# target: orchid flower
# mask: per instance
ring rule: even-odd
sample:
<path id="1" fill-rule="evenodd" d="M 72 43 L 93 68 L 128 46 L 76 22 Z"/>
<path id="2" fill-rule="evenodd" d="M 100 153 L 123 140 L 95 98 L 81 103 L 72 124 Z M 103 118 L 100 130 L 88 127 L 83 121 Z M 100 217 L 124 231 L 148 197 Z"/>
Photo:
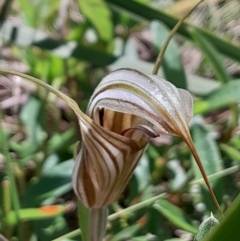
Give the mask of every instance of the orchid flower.
<path id="1" fill-rule="evenodd" d="M 83 140 L 81 150 L 76 160 L 72 180 L 75 193 L 83 205 L 95 211 L 91 214 L 92 221 L 90 226 L 96 227 L 97 232 L 92 231 L 93 236 L 89 239 L 95 241 L 101 241 L 106 231 L 102 228 L 98 229 L 100 217 L 105 226 L 107 215 L 107 211 L 104 213 L 108 205 L 117 200 L 123 190 L 131 177 L 140 158 L 147 146 L 151 137 L 156 137 L 163 133 L 180 136 L 187 144 L 190 148 L 196 160 L 204 179 L 215 202 L 221 212 L 220 208 L 210 185 L 192 141 L 188 126 L 193 114 L 192 108 L 193 102 L 191 95 L 185 90 L 176 88 L 173 84 L 155 75 L 147 75 L 139 71 L 131 69 L 121 69 L 107 75 L 99 84 L 95 90 L 89 102 L 86 114 L 90 119 L 85 120 L 80 118 L 80 124 Z M 100 216 L 96 210 L 99 210 Z"/>
<path id="2" fill-rule="evenodd" d="M 117 200 L 133 173 L 133 172 L 151 137 L 155 137 L 163 133 L 178 135 L 187 138 L 188 132 L 188 125 L 192 116 L 192 97 L 186 90 L 178 89 L 169 82 L 156 76 L 146 75 L 138 71 L 130 69 L 122 69 L 111 73 L 104 78 L 97 87 L 90 100 L 86 114 L 91 118 L 91 122 L 83 120 L 79 122 L 83 139 L 81 150 L 77 158 L 73 173 L 73 186 L 76 194 L 81 201 L 86 207 L 93 208 L 99 208 L 107 206 Z"/>
<path id="3" fill-rule="evenodd" d="M 83 220 L 80 213 L 80 224 L 87 225 L 87 231 L 83 232 L 83 241 L 102 241 L 105 234 L 107 215 L 107 206 L 117 200 L 131 177 L 138 162 L 152 137 L 156 137 L 163 133 L 179 136 L 184 140 L 189 147 L 199 167 L 207 186 L 214 201 L 220 212 L 221 210 L 213 192 L 192 141 L 188 126 L 193 114 L 192 108 L 193 102 L 191 95 L 185 90 L 176 88 L 173 84 L 155 75 L 147 75 L 139 71 L 131 69 L 120 69 L 109 74 L 101 81 L 95 90 L 89 102 L 86 114 L 81 111 L 75 101 L 43 82 L 29 76 L 12 71 L 0 70 L 0 72 L 8 74 L 14 74 L 27 79 L 47 89 L 68 103 L 78 117 L 82 138 L 82 144 L 81 149 L 76 159 L 72 180 L 74 190 L 83 207 L 88 211 L 88 220 Z"/>

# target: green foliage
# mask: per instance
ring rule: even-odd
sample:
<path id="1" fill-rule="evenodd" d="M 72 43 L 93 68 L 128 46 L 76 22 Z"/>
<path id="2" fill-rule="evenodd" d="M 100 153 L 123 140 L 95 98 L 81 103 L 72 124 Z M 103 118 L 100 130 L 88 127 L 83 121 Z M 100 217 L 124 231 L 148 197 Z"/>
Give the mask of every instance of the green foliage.
<path id="1" fill-rule="evenodd" d="M 155 202 L 154 207 L 157 211 L 161 212 L 169 221 L 177 227 L 187 231 L 191 233 L 196 233 L 196 228 L 190 224 L 187 220 L 187 218 L 184 214 L 181 209 L 180 209 L 174 205 L 165 200 L 157 200 L 159 201 Z"/>
<path id="2" fill-rule="evenodd" d="M 203 221 L 200 225 L 198 229 L 198 231 L 194 239 L 194 241 L 200 241 L 204 240 L 205 236 L 210 235 L 213 230 L 214 227 L 218 224 L 219 224 L 219 221 L 211 215 L 211 216 Z"/>
<path id="3" fill-rule="evenodd" d="M 107 6 L 105 2 L 101 0 L 88 0 L 90 1 L 85 0 L 81 1 L 79 0 L 79 4 L 84 16 L 90 21 L 97 31 L 101 40 L 108 42 L 111 41 L 113 36 L 113 25 L 111 19 L 111 13 Z"/>
<path id="4" fill-rule="evenodd" d="M 239 194 L 238 196 L 234 201 L 227 211 L 226 211 L 224 219 L 220 222 L 220 224 L 212 231 L 211 235 L 207 235 L 207 237 L 203 240 L 206 241 L 218 240 L 220 241 L 227 240 L 230 236 L 231 240 L 235 241 L 239 240 L 240 236 L 238 224 L 239 220 L 239 214 L 240 210 L 239 206 L 240 202 Z"/>

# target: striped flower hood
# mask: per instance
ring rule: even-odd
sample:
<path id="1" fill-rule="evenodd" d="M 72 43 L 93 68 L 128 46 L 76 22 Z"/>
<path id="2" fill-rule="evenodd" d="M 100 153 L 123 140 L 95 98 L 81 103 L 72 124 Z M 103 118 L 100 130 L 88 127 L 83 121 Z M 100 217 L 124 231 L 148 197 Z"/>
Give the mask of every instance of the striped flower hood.
<path id="1" fill-rule="evenodd" d="M 86 207 L 93 208 L 99 208 L 104 207 L 117 200 L 132 175 L 135 168 L 151 137 L 155 137 L 163 133 L 181 136 L 185 141 L 190 137 L 188 125 L 192 117 L 192 97 L 186 90 L 178 89 L 169 82 L 154 75 L 146 75 L 136 70 L 128 69 L 121 69 L 107 75 L 99 84 L 95 90 L 89 102 L 86 115 L 78 115 L 83 140 L 80 152 L 76 160 L 72 178 L 74 190 L 77 196 Z"/>

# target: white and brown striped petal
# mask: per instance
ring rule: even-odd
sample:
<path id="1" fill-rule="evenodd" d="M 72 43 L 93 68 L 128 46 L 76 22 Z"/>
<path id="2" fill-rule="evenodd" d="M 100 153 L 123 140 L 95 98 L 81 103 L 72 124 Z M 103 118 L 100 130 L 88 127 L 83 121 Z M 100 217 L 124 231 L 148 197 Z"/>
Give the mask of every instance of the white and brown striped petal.
<path id="1" fill-rule="evenodd" d="M 99 123 L 99 109 L 105 108 L 117 112 L 126 113 L 140 117 L 146 120 L 153 125 L 154 125 L 161 131 L 165 133 L 182 136 L 187 129 L 188 132 L 188 124 L 192 117 L 192 109 L 193 101 L 191 95 L 185 90 L 176 88 L 173 84 L 155 75 L 147 75 L 136 70 L 128 69 L 122 69 L 111 73 L 102 80 L 96 89 L 89 103 L 87 113 L 93 120 Z M 108 115 L 104 118 L 107 119 Z"/>
<path id="2" fill-rule="evenodd" d="M 155 137 L 161 132 L 177 135 L 184 137 L 186 129 L 188 133 L 188 124 L 192 115 L 192 99 L 189 93 L 184 90 L 178 89 L 170 83 L 156 76 L 147 75 L 135 70 L 123 69 L 111 73 L 102 80 L 96 89 L 88 105 L 87 114 L 90 118 L 79 117 L 83 141 L 81 150 L 77 158 L 73 174 L 73 184 L 75 192 L 84 205 L 91 208 L 99 208 L 107 206 L 118 198 L 131 176 L 137 164 L 149 141 L 150 137 Z M 160 130 L 158 134 L 153 128 L 155 125 Z"/>

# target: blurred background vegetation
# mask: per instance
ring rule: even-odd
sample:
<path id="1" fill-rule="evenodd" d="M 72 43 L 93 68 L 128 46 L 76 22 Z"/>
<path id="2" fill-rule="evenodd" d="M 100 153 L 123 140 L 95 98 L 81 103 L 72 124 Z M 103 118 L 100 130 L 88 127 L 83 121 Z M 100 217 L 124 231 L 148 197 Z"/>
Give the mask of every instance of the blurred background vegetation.
<path id="1" fill-rule="evenodd" d="M 197 1 L 191 0 L 53 0 L 0 0 L 0 67 L 26 73 L 42 80 L 72 97 L 84 111 L 95 87 L 107 72 L 122 68 L 134 68 L 149 74 L 151 73 L 157 56 L 170 31 L 178 21 Z M 76 117 L 66 104 L 51 94 L 19 77 L 0 75 L 0 112 L 1 116 L 0 139 L 0 240 L 80 240 L 80 236 L 74 234 L 61 238 L 57 238 L 78 228 L 76 205 L 76 199 L 72 190 L 71 175 L 74 162 L 73 155 L 76 144 L 81 138 Z M 240 184 L 240 124 L 239 112 L 240 90 L 240 0 L 206 0 L 197 8 L 180 28 L 168 47 L 159 74 L 178 87 L 189 90 L 194 97 L 194 117 L 190 126 L 193 139 L 206 171 L 223 210 L 227 209 L 239 192 Z M 153 140 L 135 171 L 134 175 L 119 201 L 110 206 L 111 213 L 106 240 L 115 241 L 143 241 L 147 240 L 168 241 L 191 241 L 199 225 L 212 212 L 220 218 L 203 182 L 201 176 L 187 147 L 180 139 L 163 135 Z M 15 179 L 16 187 L 12 184 Z"/>

